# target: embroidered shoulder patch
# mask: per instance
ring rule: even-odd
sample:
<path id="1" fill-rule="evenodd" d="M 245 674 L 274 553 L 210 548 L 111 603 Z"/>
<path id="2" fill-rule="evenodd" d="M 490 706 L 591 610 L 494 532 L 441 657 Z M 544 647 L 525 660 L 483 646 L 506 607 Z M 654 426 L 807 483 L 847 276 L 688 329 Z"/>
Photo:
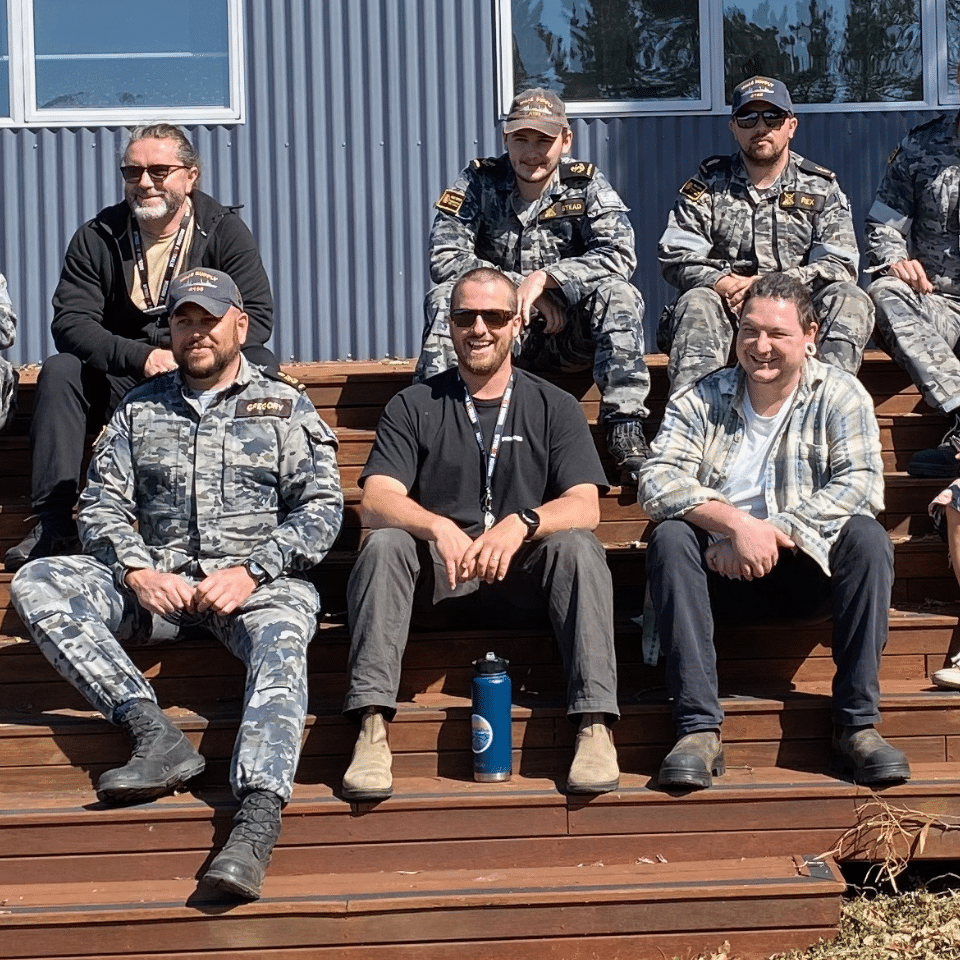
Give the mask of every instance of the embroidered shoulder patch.
<path id="1" fill-rule="evenodd" d="M 439 210 L 454 215 L 458 214 L 465 200 L 465 194 L 459 191 L 447 189 L 443 193 L 434 206 Z"/>
<path id="2" fill-rule="evenodd" d="M 701 181 L 695 178 L 690 178 L 684 183 L 680 189 L 680 193 L 692 201 L 697 202 L 705 195 L 708 189 L 707 185 Z"/>
<path id="3" fill-rule="evenodd" d="M 260 398 L 262 399 L 239 400 L 235 412 L 235 418 L 244 418 L 264 416 L 287 418 L 291 416 L 293 403 L 291 399 L 275 398 Z"/>

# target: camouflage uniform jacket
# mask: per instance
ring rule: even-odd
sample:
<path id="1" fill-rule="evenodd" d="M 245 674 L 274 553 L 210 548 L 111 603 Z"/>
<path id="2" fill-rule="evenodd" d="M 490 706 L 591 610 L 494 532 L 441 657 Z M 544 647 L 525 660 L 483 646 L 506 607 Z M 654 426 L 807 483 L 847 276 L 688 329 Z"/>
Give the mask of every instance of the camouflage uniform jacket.
<path id="1" fill-rule="evenodd" d="M 6 349 L 13 345 L 16 337 L 17 316 L 14 312 L 11 300 L 8 292 L 6 279 L 0 274 L 0 350 Z"/>
<path id="2" fill-rule="evenodd" d="M 854 515 L 875 516 L 883 507 L 884 482 L 879 431 L 870 396 L 853 375 L 808 357 L 789 413 L 765 467 L 765 493 L 769 522 L 788 534 L 829 575 L 829 553 L 847 520 Z M 713 500 L 730 502 L 718 491 L 729 477 L 744 434 L 743 395 L 746 388 L 744 371 L 739 365 L 711 374 L 675 396 L 667 406 L 661 427 L 639 477 L 639 501 L 652 520 L 678 519 L 700 504 Z"/>
<path id="3" fill-rule="evenodd" d="M 960 294 L 960 221 L 958 217 L 960 174 L 960 143 L 956 135 L 957 115 L 942 115 L 912 129 L 891 156 L 866 222 L 866 239 L 868 271 L 879 274 L 897 261 L 914 258 L 920 261 L 937 292 Z"/>
<path id="4" fill-rule="evenodd" d="M 85 550 L 111 568 L 119 586 L 128 567 L 149 568 L 199 577 L 252 559 L 261 565 L 271 578 L 308 570 L 323 558 L 339 531 L 343 503 L 335 457 L 336 441 L 302 390 L 255 368 L 243 358 L 237 380 L 216 397 L 203 415 L 197 402 L 187 398 L 179 371 L 158 375 L 129 392 L 96 443 L 78 521 Z"/>
<path id="5" fill-rule="evenodd" d="M 593 164 L 569 159 L 561 161 L 555 179 L 524 212 L 507 154 L 498 158 L 476 159 L 462 171 L 453 188 L 446 190 L 436 205 L 438 210 L 429 239 L 430 274 L 435 284 L 456 279 L 471 270 L 483 266 L 499 268 L 518 284 L 533 271 L 543 268 L 558 283 L 567 305 L 576 304 L 591 294 L 599 282 L 613 275 L 628 280 L 636 268 L 634 233 L 623 200 Z"/>
<path id="6" fill-rule="evenodd" d="M 721 277 L 731 274 L 751 276 L 781 271 L 798 277 L 814 292 L 834 281 L 857 281 L 859 256 L 849 202 L 830 171 L 791 151 L 789 162 L 776 184 L 760 192 L 752 185 L 740 155 L 711 157 L 702 163 L 696 176 L 683 184 L 659 243 L 658 255 L 663 278 L 683 292 L 698 287 L 713 287 Z"/>

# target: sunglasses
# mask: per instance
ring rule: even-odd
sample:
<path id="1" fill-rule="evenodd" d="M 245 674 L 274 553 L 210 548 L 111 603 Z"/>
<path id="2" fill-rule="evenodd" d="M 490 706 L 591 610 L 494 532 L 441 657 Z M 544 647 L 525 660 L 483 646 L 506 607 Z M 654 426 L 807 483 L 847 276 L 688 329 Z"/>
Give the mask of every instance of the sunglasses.
<path id="1" fill-rule="evenodd" d="M 787 118 L 789 114 L 785 112 L 776 110 L 768 110 L 760 112 L 751 112 L 744 115 L 735 115 L 734 120 L 738 127 L 742 129 L 751 129 L 756 126 L 761 117 L 765 124 L 768 128 L 776 130 L 780 129 Z"/>
<path id="2" fill-rule="evenodd" d="M 482 310 L 456 309 L 451 311 L 450 317 L 454 326 L 463 329 L 472 328 L 478 315 L 488 329 L 500 329 L 509 324 L 516 316 L 516 312 L 506 309 L 488 309 Z"/>
<path id="3" fill-rule="evenodd" d="M 161 183 L 174 171 L 181 169 L 189 169 L 186 165 L 153 164 L 145 167 L 137 165 L 121 165 L 120 170 L 122 178 L 128 183 L 138 183 L 146 172 L 155 185 Z"/>

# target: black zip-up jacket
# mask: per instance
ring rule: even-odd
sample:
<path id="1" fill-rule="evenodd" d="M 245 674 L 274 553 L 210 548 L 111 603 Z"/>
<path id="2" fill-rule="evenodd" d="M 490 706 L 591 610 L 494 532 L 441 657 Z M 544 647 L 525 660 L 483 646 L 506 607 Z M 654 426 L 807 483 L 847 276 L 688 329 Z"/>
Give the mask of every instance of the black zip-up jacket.
<path id="1" fill-rule="evenodd" d="M 144 313 L 133 304 L 128 293 L 134 272 L 134 254 L 127 230 L 130 210 L 125 201 L 106 208 L 76 231 L 66 252 L 60 280 L 54 293 L 52 331 L 57 350 L 73 354 L 96 370 L 112 375 L 142 377 L 147 357 L 154 348 L 170 346 L 166 316 L 159 318 Z M 202 191 L 194 190 L 191 195 L 195 219 L 193 239 L 185 259 L 183 271 L 199 266 L 221 270 L 231 276 L 239 288 L 249 320 L 248 345 L 263 345 L 270 337 L 273 324 L 273 302 L 268 279 L 251 232 L 236 213 L 237 207 L 226 207 Z"/>

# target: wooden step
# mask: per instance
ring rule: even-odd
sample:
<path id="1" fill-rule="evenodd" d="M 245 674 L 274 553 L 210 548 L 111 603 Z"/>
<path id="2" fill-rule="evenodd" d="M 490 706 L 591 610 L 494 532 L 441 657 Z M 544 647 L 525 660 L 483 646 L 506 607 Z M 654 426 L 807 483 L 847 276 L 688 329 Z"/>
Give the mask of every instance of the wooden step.
<path id="1" fill-rule="evenodd" d="M 836 933 L 844 883 L 834 862 L 798 855 L 679 864 L 584 865 L 568 867 L 482 868 L 354 874 L 268 875 L 262 900 L 244 905 L 225 900 L 190 878 L 140 885 L 123 882 L 32 884 L 0 889 L 6 958 L 56 957 L 70 943 L 73 957 L 195 955 L 227 957 L 232 951 L 272 949 L 312 949 L 317 957 L 375 957 L 402 944 L 413 958 L 503 956 L 530 958 L 583 956 L 584 937 L 605 942 L 603 957 L 661 958 L 665 951 L 710 949 L 727 939 L 739 957 L 762 957 L 791 945 L 803 946 Z"/>

